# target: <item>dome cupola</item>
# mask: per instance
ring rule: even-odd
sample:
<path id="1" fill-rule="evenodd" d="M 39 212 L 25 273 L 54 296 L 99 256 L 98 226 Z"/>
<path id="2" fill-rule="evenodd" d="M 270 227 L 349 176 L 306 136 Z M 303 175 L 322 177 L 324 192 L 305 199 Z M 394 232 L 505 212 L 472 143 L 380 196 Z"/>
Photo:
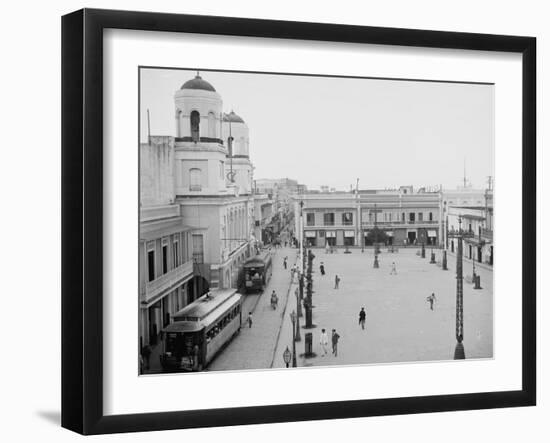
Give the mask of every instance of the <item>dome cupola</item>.
<path id="1" fill-rule="evenodd" d="M 198 90 L 204 90 L 214 92 L 216 92 L 215 88 L 208 82 L 201 77 L 197 71 L 197 75 L 194 78 L 187 81 L 181 86 L 181 90 L 187 89 Z"/>

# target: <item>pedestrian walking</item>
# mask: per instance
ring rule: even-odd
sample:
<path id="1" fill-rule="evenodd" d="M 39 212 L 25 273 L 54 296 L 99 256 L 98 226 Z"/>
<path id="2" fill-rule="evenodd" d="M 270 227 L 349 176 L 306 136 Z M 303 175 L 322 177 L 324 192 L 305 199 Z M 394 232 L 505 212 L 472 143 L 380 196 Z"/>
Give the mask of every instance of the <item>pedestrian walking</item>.
<path id="1" fill-rule="evenodd" d="M 283 265 L 285 270 L 287 269 L 287 263 L 288 257 L 285 256 L 283 261 Z"/>
<path id="2" fill-rule="evenodd" d="M 324 264 L 325 263 L 321 262 L 320 267 L 320 271 L 321 275 L 325 275 L 325 269 Z"/>
<path id="3" fill-rule="evenodd" d="M 338 289 L 339 288 L 339 284 L 341 280 L 339 276 L 337 274 L 335 277 L 335 285 L 334 289 Z"/>
<path id="4" fill-rule="evenodd" d="M 323 351 L 323 356 L 327 355 L 328 337 L 328 336 L 325 329 L 322 329 L 321 335 L 320 338 L 320 344 Z"/>
<path id="5" fill-rule="evenodd" d="M 396 266 L 395 261 L 394 263 L 393 261 L 391 266 L 392 266 L 391 270 L 390 275 L 397 275 Z"/>
<path id="6" fill-rule="evenodd" d="M 362 328 L 364 331 L 365 327 L 366 317 L 366 312 L 364 307 L 362 307 L 359 313 L 359 324 Z"/>
<path id="7" fill-rule="evenodd" d="M 272 292 L 270 301 L 272 309 L 276 309 L 278 304 L 278 297 L 275 290 L 272 291 Z"/>
<path id="8" fill-rule="evenodd" d="M 337 356 L 338 343 L 340 336 L 336 331 L 335 329 L 332 329 L 332 352 L 334 356 Z"/>
<path id="9" fill-rule="evenodd" d="M 249 312 L 247 319 L 247 323 L 248 323 L 250 329 L 252 326 L 253 321 L 252 318 L 252 312 Z"/>
<path id="10" fill-rule="evenodd" d="M 427 301 L 429 302 L 430 306 L 430 310 L 432 310 L 433 312 L 434 305 L 436 298 L 434 293 L 431 294 L 431 295 L 427 297 Z"/>
<path id="11" fill-rule="evenodd" d="M 327 254 L 328 254 L 330 249 L 329 243 L 327 242 L 326 241 L 325 252 Z"/>

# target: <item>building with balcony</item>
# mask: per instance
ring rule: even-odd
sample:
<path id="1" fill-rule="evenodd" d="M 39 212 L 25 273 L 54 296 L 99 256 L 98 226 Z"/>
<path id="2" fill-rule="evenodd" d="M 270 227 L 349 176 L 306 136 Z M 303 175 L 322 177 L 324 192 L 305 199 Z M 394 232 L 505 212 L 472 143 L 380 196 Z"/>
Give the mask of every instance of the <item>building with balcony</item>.
<path id="1" fill-rule="evenodd" d="M 405 245 L 424 244 L 437 246 L 442 237 L 441 192 L 430 192 L 412 193 L 399 190 L 376 190 L 349 192 L 309 193 L 294 196 L 294 204 L 296 232 L 299 232 L 300 205 L 303 201 L 304 237 L 306 245 L 315 247 L 336 246 L 368 246 L 372 244 L 370 232 L 376 228 L 386 232 L 386 244 Z"/>
<path id="2" fill-rule="evenodd" d="M 474 198 L 472 191 L 453 200 L 444 196 L 446 220 L 448 230 L 455 231 L 460 228 L 472 234 L 464 240 L 464 257 L 482 263 L 493 265 L 494 257 L 493 226 L 493 193 L 492 189 L 476 191 Z M 456 240 L 449 238 L 447 247 L 454 253 Z"/>
<path id="3" fill-rule="evenodd" d="M 267 244 L 271 243 L 275 234 L 274 233 L 272 227 L 272 220 L 275 214 L 274 209 L 273 201 L 268 194 L 254 194 L 254 214 L 255 218 L 254 233 L 255 238 L 263 244 Z"/>
<path id="4" fill-rule="evenodd" d="M 191 228 L 185 225 L 178 205 L 174 203 L 174 184 L 171 172 L 174 160 L 174 142 L 172 137 L 151 137 L 149 143 L 140 144 L 140 219 L 139 242 L 139 273 L 140 341 L 141 346 L 156 343 L 159 332 L 172 320 L 170 316 L 197 297 L 196 290 L 191 283 L 194 276 L 194 268 L 190 251 Z"/>

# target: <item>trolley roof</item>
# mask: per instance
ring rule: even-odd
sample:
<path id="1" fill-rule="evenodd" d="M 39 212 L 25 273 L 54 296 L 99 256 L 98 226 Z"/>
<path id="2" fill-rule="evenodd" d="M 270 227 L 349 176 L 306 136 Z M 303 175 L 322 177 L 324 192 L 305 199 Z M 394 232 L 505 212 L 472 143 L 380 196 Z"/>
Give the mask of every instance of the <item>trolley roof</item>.
<path id="1" fill-rule="evenodd" d="M 203 328 L 203 324 L 200 322 L 180 321 L 176 321 L 163 329 L 163 332 L 170 333 L 177 333 L 194 332 L 198 331 Z"/>
<path id="2" fill-rule="evenodd" d="M 265 266 L 271 259 L 271 253 L 268 251 L 263 251 L 249 258 L 245 261 L 244 266 L 246 268 L 251 268 Z"/>
<path id="3" fill-rule="evenodd" d="M 237 301 L 241 298 L 241 295 L 237 293 L 237 289 L 231 288 L 229 289 L 224 289 L 214 290 L 202 296 L 176 313 L 173 317 L 176 322 L 183 319 L 191 321 L 201 321 L 219 308 L 229 306 Z"/>

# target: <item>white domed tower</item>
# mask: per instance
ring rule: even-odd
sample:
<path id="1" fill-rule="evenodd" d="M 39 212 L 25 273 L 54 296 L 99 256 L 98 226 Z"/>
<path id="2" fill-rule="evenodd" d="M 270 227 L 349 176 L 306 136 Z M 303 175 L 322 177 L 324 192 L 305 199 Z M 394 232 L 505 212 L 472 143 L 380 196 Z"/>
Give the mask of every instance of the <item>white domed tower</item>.
<path id="1" fill-rule="evenodd" d="M 226 164 L 226 169 L 228 177 L 230 177 L 232 168 L 234 182 L 238 187 L 240 194 L 251 194 L 252 190 L 253 172 L 253 166 L 249 158 L 249 128 L 242 118 L 233 111 L 223 115 L 222 135 L 225 145 L 229 147 L 229 139 L 232 138 L 231 147 L 231 152 L 228 152 L 228 158 Z"/>
<path id="2" fill-rule="evenodd" d="M 177 195 L 213 195 L 227 193 L 225 171 L 225 164 L 227 160 L 227 150 L 223 143 L 221 136 L 222 128 L 222 99 L 213 86 L 197 73 L 195 77 L 185 82 L 175 94 L 175 117 L 176 121 L 175 156 L 175 171 Z"/>

